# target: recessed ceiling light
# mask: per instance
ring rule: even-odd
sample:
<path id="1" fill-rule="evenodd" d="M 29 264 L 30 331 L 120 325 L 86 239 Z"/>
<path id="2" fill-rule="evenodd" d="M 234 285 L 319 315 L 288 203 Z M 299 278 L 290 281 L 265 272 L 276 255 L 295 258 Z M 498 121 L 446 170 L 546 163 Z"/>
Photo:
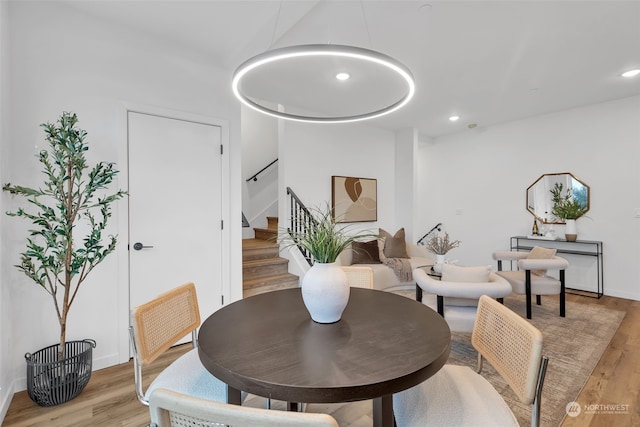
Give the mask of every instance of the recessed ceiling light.
<path id="1" fill-rule="evenodd" d="M 620 74 L 624 77 L 628 77 L 626 78 L 633 77 L 634 77 L 640 74 L 640 69 L 633 69 Z"/>
<path id="2" fill-rule="evenodd" d="M 424 13 L 428 12 L 432 9 L 432 5 L 427 3 L 420 5 L 419 8 L 419 12 Z"/>
<path id="3" fill-rule="evenodd" d="M 350 77 L 351 76 L 347 73 L 343 72 L 336 74 L 336 79 L 343 81 L 349 79 Z"/>
<path id="4" fill-rule="evenodd" d="M 455 122 L 459 120 L 460 118 L 459 116 L 455 115 L 451 116 L 450 115 L 449 119 L 451 122 Z"/>

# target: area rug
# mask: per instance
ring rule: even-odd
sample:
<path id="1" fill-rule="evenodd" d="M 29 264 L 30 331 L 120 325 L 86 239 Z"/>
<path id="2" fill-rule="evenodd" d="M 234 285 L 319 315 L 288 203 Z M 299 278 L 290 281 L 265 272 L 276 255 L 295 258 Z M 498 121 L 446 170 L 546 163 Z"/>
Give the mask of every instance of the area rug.
<path id="1" fill-rule="evenodd" d="M 567 302 L 565 318 L 559 317 L 557 297 L 544 299 L 542 307 L 534 305 L 530 322 L 543 333 L 543 354 L 550 358 L 542 395 L 541 426 L 557 427 L 564 418 L 567 404 L 575 400 L 600 359 L 624 317 L 624 312 L 592 305 Z M 530 406 L 522 404 L 514 393 L 489 364 L 484 363 L 483 374 L 501 394 L 518 419 L 520 425 L 530 425 L 531 415 Z M 452 338 L 452 347 L 448 363 L 476 367 L 477 354 L 470 343 L 470 334 L 453 333 Z M 525 303 L 524 296 L 512 296 L 505 299 L 505 305 L 524 317 L 525 313 Z"/>

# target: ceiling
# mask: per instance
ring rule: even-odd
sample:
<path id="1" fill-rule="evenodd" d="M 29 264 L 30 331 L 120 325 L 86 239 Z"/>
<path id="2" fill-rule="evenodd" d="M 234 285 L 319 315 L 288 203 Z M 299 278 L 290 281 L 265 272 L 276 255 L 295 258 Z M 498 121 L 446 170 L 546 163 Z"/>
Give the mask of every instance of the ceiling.
<path id="1" fill-rule="evenodd" d="M 71 6 L 101 19 L 157 39 L 172 49 L 197 61 L 228 68 L 230 82 L 233 71 L 245 60 L 269 49 L 299 44 L 328 43 L 352 45 L 382 52 L 405 64 L 416 78 L 416 95 L 409 105 L 387 116 L 371 120 L 371 124 L 393 130 L 417 128 L 422 135 L 434 137 L 467 130 L 471 124 L 480 128 L 519 119 L 640 94 L 640 76 L 630 79 L 619 76 L 626 70 L 640 67 L 640 1 L 577 1 L 573 0 L 545 1 L 420 1 L 336 0 L 190 1 L 113 1 L 71 2 Z M 453 114 L 461 117 L 455 124 L 447 119 Z M 308 86 L 304 96 L 313 96 Z"/>

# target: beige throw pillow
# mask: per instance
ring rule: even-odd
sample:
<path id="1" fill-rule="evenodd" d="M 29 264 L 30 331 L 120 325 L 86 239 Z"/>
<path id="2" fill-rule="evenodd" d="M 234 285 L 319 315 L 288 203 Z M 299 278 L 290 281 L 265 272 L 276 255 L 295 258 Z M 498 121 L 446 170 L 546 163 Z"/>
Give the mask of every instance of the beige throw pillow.
<path id="1" fill-rule="evenodd" d="M 379 229 L 379 233 L 380 237 L 384 238 L 384 244 L 383 253 L 385 257 L 390 258 L 409 258 L 409 256 L 406 249 L 405 232 L 404 228 L 400 228 L 392 237 L 390 233 L 382 229 Z"/>
<path id="2" fill-rule="evenodd" d="M 490 266 L 459 266 L 452 264 L 443 264 L 442 269 L 442 275 L 441 280 L 448 282 L 473 282 L 484 283 L 488 282 L 490 273 L 491 271 Z"/>
<path id="3" fill-rule="evenodd" d="M 451 264 L 444 264 L 442 267 L 442 273 L 441 280 L 444 282 L 467 282 L 478 283 L 479 286 L 489 281 L 489 277 L 491 270 L 491 266 L 459 266 Z M 473 307 L 478 305 L 478 299 L 474 298 L 461 298 L 447 297 L 445 300 L 445 304 L 451 306 Z"/>
<path id="4" fill-rule="evenodd" d="M 536 246 L 528 253 L 527 259 L 549 259 L 553 258 L 556 254 L 556 249 L 550 248 L 546 248 Z M 542 276 L 546 274 L 546 270 L 531 270 L 532 274 L 536 274 L 537 275 Z"/>

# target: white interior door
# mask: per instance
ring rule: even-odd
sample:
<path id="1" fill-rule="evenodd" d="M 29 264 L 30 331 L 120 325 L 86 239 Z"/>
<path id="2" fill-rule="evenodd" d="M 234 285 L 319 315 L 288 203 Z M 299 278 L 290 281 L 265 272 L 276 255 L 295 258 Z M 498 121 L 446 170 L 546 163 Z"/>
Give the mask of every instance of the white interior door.
<path id="1" fill-rule="evenodd" d="M 159 294 L 187 282 L 192 282 L 196 285 L 202 320 L 221 307 L 222 290 L 221 247 L 222 231 L 221 130 L 220 126 L 128 111 L 129 241 L 129 273 L 130 309 L 154 298 Z"/>

